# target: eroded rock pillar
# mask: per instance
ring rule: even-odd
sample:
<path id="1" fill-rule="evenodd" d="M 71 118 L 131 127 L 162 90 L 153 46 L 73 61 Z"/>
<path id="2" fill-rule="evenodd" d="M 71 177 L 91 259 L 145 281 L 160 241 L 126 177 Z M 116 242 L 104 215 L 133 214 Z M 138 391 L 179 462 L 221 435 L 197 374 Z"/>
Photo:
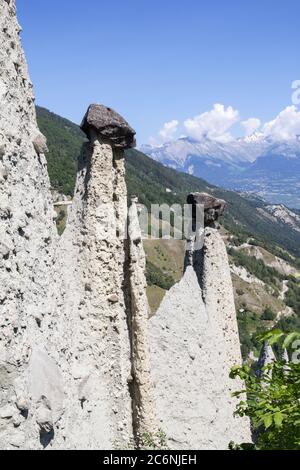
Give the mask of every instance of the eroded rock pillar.
<path id="1" fill-rule="evenodd" d="M 194 239 L 189 241 L 185 270 L 182 280 L 167 293 L 156 314 L 150 321 L 151 367 L 154 383 L 155 400 L 160 425 L 166 433 L 170 447 L 176 449 L 227 449 L 230 442 L 251 442 L 250 424 L 247 418 L 242 419 L 234 417 L 237 400 L 232 397 L 232 390 L 241 390 L 243 386 L 239 381 L 231 382 L 229 375 L 231 367 L 241 364 L 240 346 L 228 259 L 224 243 L 217 229 L 217 219 L 224 212 L 225 202 L 205 194 L 197 193 L 189 196 L 188 203 L 202 205 L 204 210 L 203 247 L 197 246 Z"/>
<path id="2" fill-rule="evenodd" d="M 133 417 L 134 429 L 138 445 L 143 445 L 144 435 L 151 435 L 155 441 L 158 430 L 155 414 L 153 399 L 153 391 L 150 367 L 150 356 L 148 332 L 149 306 L 146 291 L 147 286 L 145 274 L 146 268 L 146 259 L 143 247 L 141 230 L 139 224 L 137 202 L 137 198 L 132 198 L 129 210 L 129 228 L 128 232 L 129 236 L 129 270 L 131 317 L 132 370 L 133 378 L 132 388 L 133 408 Z"/>

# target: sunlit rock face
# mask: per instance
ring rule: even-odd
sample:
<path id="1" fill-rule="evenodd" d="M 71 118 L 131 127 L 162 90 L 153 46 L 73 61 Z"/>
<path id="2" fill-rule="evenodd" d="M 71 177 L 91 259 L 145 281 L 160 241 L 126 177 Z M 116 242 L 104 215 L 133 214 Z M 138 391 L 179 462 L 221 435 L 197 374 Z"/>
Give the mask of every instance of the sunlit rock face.
<path id="1" fill-rule="evenodd" d="M 59 258 L 62 283 L 63 309 L 69 315 L 64 317 L 66 328 L 72 332 L 72 337 L 69 342 L 70 355 L 67 394 L 70 405 L 65 416 L 66 436 L 66 445 L 71 448 L 109 448 L 126 446 L 133 439 L 132 418 L 132 408 L 130 392 L 131 374 L 131 349 L 129 324 L 130 308 L 128 302 L 129 293 L 125 284 L 125 277 L 127 273 L 125 236 L 127 217 L 127 193 L 125 181 L 124 157 L 122 149 L 116 149 L 108 138 L 104 141 L 95 128 L 89 127 L 87 133 L 89 140 L 83 147 L 79 163 L 79 170 L 73 204 L 69 213 L 67 228 L 62 237 Z"/>
<path id="2" fill-rule="evenodd" d="M 34 98 L 25 60 L 19 37 L 20 28 L 15 15 L 15 2 L 0 0 L 0 7 L 0 209 L 0 448 L 20 448 L 41 446 L 40 441 L 42 435 L 52 432 L 53 425 L 48 424 L 58 419 L 62 408 L 62 399 L 61 376 L 54 359 L 55 353 L 50 343 L 51 330 L 54 326 L 54 319 L 52 315 L 52 301 L 48 286 L 53 285 L 53 247 L 57 239 L 45 157 L 46 145 L 45 139 L 39 132 L 36 121 Z M 44 402 L 42 397 L 49 388 L 50 376 L 53 381 L 51 385 L 53 395 L 48 394 L 48 402 Z M 48 371 L 48 379 L 43 380 L 43 372 Z M 39 360 L 35 359 L 39 350 L 41 354 Z M 50 405 L 52 409 L 52 414 L 48 413 Z"/>
<path id="3" fill-rule="evenodd" d="M 165 430 L 170 447 L 174 449 L 228 449 L 229 442 L 251 442 L 250 424 L 247 418 L 234 418 L 237 401 L 231 395 L 233 391 L 242 389 L 243 385 L 239 382 L 230 380 L 229 375 L 231 367 L 242 363 L 232 284 L 226 248 L 220 234 L 215 228 L 206 227 L 203 236 L 203 248 L 188 254 L 188 261 L 182 280 L 167 293 L 159 309 L 150 322 L 151 369 L 154 385 L 155 400 L 161 428 Z"/>

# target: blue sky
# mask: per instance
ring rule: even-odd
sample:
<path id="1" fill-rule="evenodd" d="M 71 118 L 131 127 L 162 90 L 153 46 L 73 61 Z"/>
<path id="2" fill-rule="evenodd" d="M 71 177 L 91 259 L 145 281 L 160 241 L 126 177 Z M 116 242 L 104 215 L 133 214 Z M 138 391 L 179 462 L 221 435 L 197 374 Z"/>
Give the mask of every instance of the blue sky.
<path id="1" fill-rule="evenodd" d="M 147 142 L 151 136 L 156 138 L 164 123 L 176 120 L 181 123 L 198 115 L 210 111 L 216 103 L 224 104 L 226 117 L 229 105 L 239 112 L 239 117 L 233 124 L 233 134 L 242 133 L 238 119 L 258 118 L 264 123 L 273 119 L 285 108 L 291 105 L 291 83 L 300 78 L 300 30 L 299 26 L 300 10 L 300 0 L 113 0 L 17 0 L 18 16 L 23 29 L 22 38 L 35 88 L 37 103 L 76 122 L 80 121 L 88 105 L 92 102 L 99 102 L 111 106 L 126 117 L 132 126 L 137 130 L 139 143 Z M 180 123 L 176 130 L 181 133 Z"/>

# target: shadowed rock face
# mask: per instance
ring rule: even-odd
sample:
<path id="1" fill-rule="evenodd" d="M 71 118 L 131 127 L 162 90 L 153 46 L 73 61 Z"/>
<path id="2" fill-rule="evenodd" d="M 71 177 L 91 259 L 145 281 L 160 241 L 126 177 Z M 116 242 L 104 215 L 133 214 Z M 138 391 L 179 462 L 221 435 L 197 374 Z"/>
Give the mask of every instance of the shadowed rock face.
<path id="1" fill-rule="evenodd" d="M 219 217 L 223 215 L 226 204 L 225 200 L 215 198 L 209 194 L 205 193 L 191 193 L 187 198 L 187 203 L 193 205 L 193 218 L 197 217 L 196 216 L 196 210 L 197 206 L 204 206 L 204 221 L 205 227 L 214 227 L 216 222 L 219 218 Z"/>
<path id="2" fill-rule="evenodd" d="M 135 132 L 123 117 L 113 110 L 103 105 L 97 104 L 91 104 L 81 124 L 81 128 L 86 134 L 89 139 L 90 137 L 91 130 L 97 131 L 95 132 L 104 139 L 109 140 L 112 146 L 116 148 L 126 149 L 127 148 L 131 148 L 136 147 Z"/>

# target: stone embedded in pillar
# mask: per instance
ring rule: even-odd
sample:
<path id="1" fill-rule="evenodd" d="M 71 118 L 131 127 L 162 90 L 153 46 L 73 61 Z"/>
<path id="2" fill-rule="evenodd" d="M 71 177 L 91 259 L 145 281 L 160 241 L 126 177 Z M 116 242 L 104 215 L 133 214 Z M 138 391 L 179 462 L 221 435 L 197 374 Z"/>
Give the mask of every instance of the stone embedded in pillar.
<path id="1" fill-rule="evenodd" d="M 136 133 L 124 118 L 116 112 L 110 108 L 99 104 L 93 104 L 89 106 L 81 125 L 81 129 L 85 132 L 89 139 L 91 135 L 91 130 L 95 131 L 97 135 L 110 142 L 113 147 L 123 149 L 132 148 L 136 146 L 136 142 L 135 137 Z"/>
<path id="2" fill-rule="evenodd" d="M 224 200 L 216 198 L 210 194 L 204 193 L 195 192 L 197 193 L 191 193 L 187 198 L 187 203 L 192 205 L 193 209 L 193 217 L 197 216 L 196 215 L 196 209 L 198 205 L 204 207 L 204 221 L 205 227 L 215 227 L 215 222 L 218 222 L 219 217 L 223 215 L 226 204 Z"/>

